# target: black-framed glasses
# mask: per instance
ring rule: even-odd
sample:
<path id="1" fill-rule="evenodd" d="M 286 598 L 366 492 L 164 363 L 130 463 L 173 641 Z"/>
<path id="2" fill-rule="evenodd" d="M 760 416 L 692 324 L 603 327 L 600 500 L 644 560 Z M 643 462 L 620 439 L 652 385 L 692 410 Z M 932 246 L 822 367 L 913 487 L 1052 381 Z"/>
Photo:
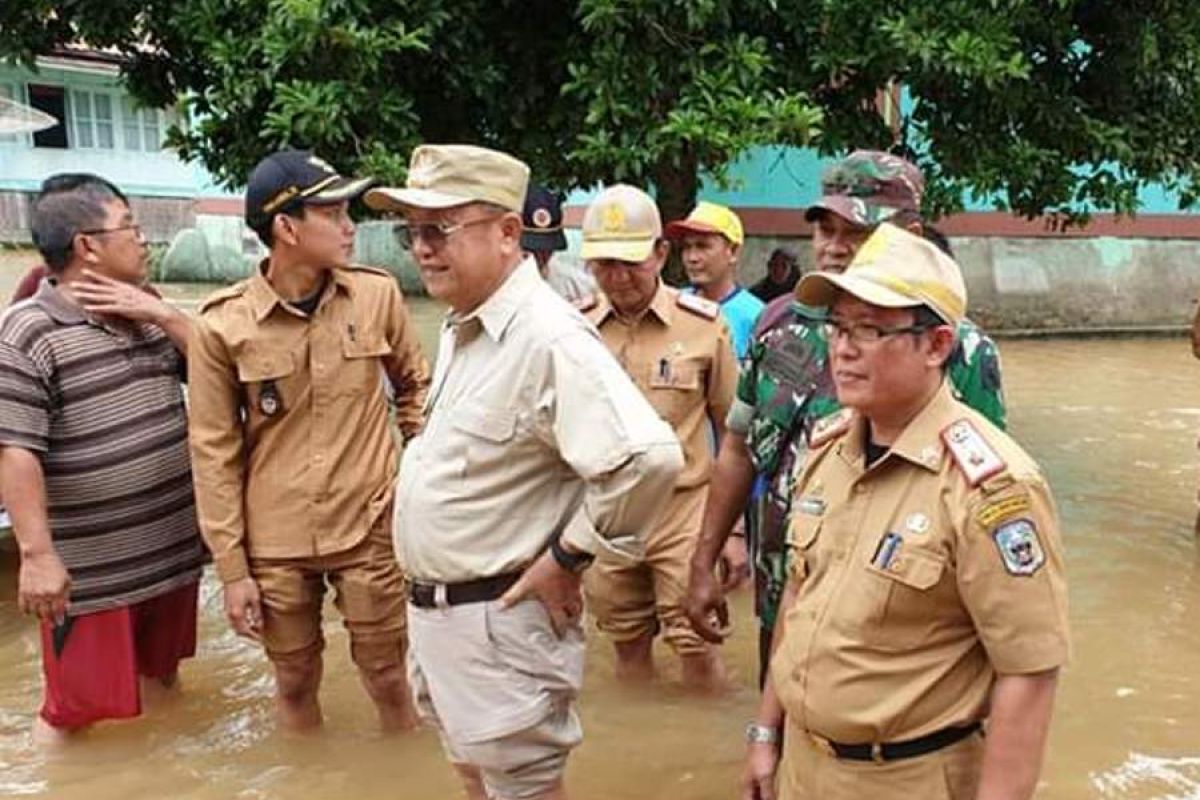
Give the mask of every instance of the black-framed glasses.
<path id="1" fill-rule="evenodd" d="M 849 323 L 834 319 L 828 319 L 823 326 L 826 337 L 831 343 L 844 336 L 857 345 L 873 345 L 888 337 L 904 334 L 919 334 L 939 326 L 927 323 L 920 323 L 902 327 L 887 327 L 865 322 L 859 322 Z"/>
<path id="2" fill-rule="evenodd" d="M 130 230 L 134 231 L 136 236 L 140 237 L 144 234 L 139 224 L 135 223 L 130 223 L 125 225 L 111 228 L 102 228 L 81 230 L 77 232 L 80 235 L 98 235 L 114 233 Z"/>
<path id="3" fill-rule="evenodd" d="M 414 224 L 403 222 L 396 223 L 393 229 L 393 233 L 400 245 L 405 249 L 410 250 L 418 239 L 423 240 L 432 250 L 437 250 L 444 246 L 451 236 L 471 226 L 495 221 L 502 216 L 498 214 L 451 224 L 443 222 Z"/>

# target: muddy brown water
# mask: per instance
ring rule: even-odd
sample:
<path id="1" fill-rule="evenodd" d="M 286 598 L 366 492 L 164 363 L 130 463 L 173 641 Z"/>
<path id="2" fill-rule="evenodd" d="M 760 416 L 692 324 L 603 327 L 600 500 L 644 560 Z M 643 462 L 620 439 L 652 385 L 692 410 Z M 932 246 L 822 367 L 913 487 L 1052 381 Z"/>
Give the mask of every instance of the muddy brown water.
<path id="1" fill-rule="evenodd" d="M 1054 487 L 1064 525 L 1070 583 L 1073 660 L 1063 677 L 1039 799 L 1117 798 L 1171 800 L 1200 797 L 1200 566 L 1193 534 L 1200 420 L 1200 369 L 1182 339 L 1004 341 L 1002 345 L 1013 432 L 1042 464 Z M 221 615 L 219 589 L 209 577 L 203 586 L 199 652 L 182 670 L 183 691 L 155 705 L 138 721 L 100 725 L 64 752 L 48 756 L 32 746 L 27 734 L 41 693 L 36 627 L 15 611 L 16 556 L 0 553 L 0 795 L 89 800 L 136 798 L 290 800 L 454 797 L 459 790 L 430 732 L 389 739 L 376 735 L 372 708 L 357 682 L 337 615 L 327 614 L 327 662 L 322 697 L 327 723 L 322 734 L 298 739 L 278 734 L 272 719 L 271 679 L 261 652 L 231 635 Z M 659 650 L 664 677 L 652 690 L 628 691 L 615 685 L 608 645 L 594 633 L 582 706 L 586 741 L 573 757 L 567 778 L 574 797 L 607 800 L 714 800 L 736 796 L 742 729 L 755 704 L 749 597 L 735 599 L 738 631 L 724 650 L 738 688 L 720 700 L 695 700 L 680 693 L 672 658 Z M 434 303 L 416 299 L 411 306 L 430 354 L 440 312 Z M 167 295 L 187 303 L 205 290 L 168 287 Z M 11 284 L 14 258 L 0 265 L 0 292 Z"/>

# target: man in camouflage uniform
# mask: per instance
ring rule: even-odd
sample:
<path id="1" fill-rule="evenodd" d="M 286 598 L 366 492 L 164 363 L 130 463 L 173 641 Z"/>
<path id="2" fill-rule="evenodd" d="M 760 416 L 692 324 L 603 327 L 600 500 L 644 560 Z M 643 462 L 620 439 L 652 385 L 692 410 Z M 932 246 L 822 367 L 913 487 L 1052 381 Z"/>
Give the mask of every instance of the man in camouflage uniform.
<path id="1" fill-rule="evenodd" d="M 693 557 L 689 586 L 688 615 L 699 633 L 714 642 L 722 639 L 712 614 L 723 605 L 723 592 L 712 573 L 738 515 L 750 501 L 750 559 L 755 577 L 756 614 L 760 621 L 760 667 L 766 668 L 776 611 L 786 576 L 784 537 L 789 506 L 791 476 L 796 463 L 806 450 L 806 435 L 813 422 L 839 410 L 828 366 L 828 345 L 822 327 L 826 311 L 804 305 L 789 295 L 773 300 L 762 312 L 746 357 L 714 473 L 701 538 Z M 877 225 L 885 220 L 916 233 L 924 231 L 919 209 L 924 183 L 920 170 L 908 161 L 884 152 L 858 150 L 826 171 L 822 179 L 823 196 L 806 211 L 806 220 L 813 224 L 813 257 L 818 270 L 842 272 Z M 968 319 L 957 326 L 958 345 L 947 370 L 956 396 L 1003 429 L 1005 414 L 996 344 Z"/>

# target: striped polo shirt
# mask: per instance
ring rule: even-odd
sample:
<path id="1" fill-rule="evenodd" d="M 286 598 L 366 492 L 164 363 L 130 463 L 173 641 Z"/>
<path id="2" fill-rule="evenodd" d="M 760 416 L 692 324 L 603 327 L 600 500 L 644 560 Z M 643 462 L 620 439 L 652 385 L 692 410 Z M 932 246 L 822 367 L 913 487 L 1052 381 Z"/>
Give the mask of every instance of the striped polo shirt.
<path id="1" fill-rule="evenodd" d="M 48 512 L 54 546 L 72 578 L 69 613 L 76 615 L 133 604 L 198 580 L 205 555 L 196 520 L 182 387 L 183 359 L 162 330 L 150 324 L 99 321 L 89 317 L 46 279 L 33 297 L 9 308 L 0 319 L 0 445 L 24 448 L 39 455 L 45 477 Z"/>

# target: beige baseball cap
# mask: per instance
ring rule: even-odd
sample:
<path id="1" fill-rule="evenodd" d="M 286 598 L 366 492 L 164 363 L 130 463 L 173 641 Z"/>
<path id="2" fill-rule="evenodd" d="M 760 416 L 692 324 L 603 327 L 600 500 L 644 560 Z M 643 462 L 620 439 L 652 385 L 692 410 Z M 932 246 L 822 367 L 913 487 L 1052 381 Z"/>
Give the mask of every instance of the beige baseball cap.
<path id="1" fill-rule="evenodd" d="M 472 145 L 422 145 L 413 150 L 405 187 L 378 187 L 366 193 L 364 200 L 369 207 L 382 211 L 402 211 L 408 208 L 444 209 L 476 202 L 488 202 L 518 213 L 522 211 L 531 170 L 525 163 L 504 153 Z"/>
<path id="2" fill-rule="evenodd" d="M 843 273 L 814 272 L 804 276 L 797 287 L 796 296 L 801 303 L 817 306 L 829 306 L 840 289 L 869 304 L 889 308 L 902 308 L 926 305 L 948 324 L 957 325 L 966 314 L 967 294 L 961 271 L 956 262 L 927 240 L 889 223 L 882 223 L 866 241 Z"/>
<path id="3" fill-rule="evenodd" d="M 662 233 L 661 218 L 656 204 L 650 196 L 641 190 L 629 185 L 617 184 L 602 190 L 587 208 L 582 224 L 582 238 L 581 257 L 585 260 L 611 259 L 629 262 L 640 262 L 649 257 Z"/>

